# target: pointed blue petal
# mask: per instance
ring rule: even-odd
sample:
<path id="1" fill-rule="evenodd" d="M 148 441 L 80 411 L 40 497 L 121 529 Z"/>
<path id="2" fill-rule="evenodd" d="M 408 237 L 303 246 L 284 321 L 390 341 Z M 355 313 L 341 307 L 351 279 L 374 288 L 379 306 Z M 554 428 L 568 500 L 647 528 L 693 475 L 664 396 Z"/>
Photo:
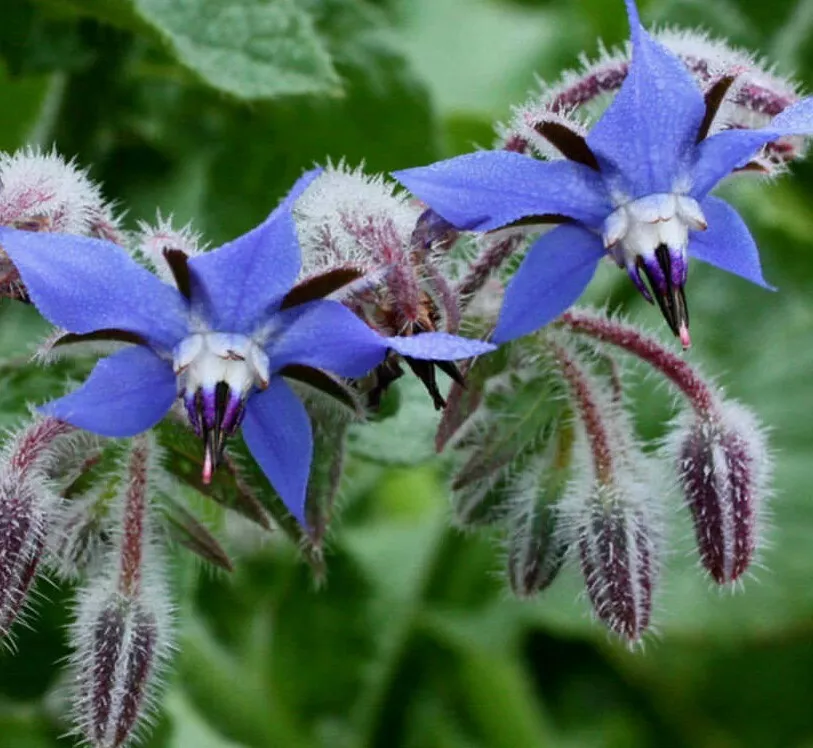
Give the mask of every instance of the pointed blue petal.
<path id="1" fill-rule="evenodd" d="M 84 237 L 0 228 L 0 245 L 8 253 L 19 272 L 32 300 L 42 315 L 52 323 L 73 333 L 86 333 L 105 328 L 116 328 L 138 334 L 157 347 L 169 350 L 187 333 L 187 304 L 179 293 L 133 260 L 124 249 L 110 242 Z"/>
<path id="2" fill-rule="evenodd" d="M 632 40 L 632 58 L 627 76 L 620 90 L 587 137 L 587 142 L 609 180 L 633 198 L 659 192 L 672 192 L 674 180 L 688 165 L 705 112 L 704 97 L 683 62 L 654 39 L 641 26 L 634 2 L 627 0 Z"/>
<path id="3" fill-rule="evenodd" d="M 295 282 L 301 265 L 301 257 L 292 210 L 297 199 L 322 171 L 315 169 L 303 175 L 295 184 L 281 204 L 259 225 L 247 233 L 214 250 L 192 258 L 189 262 L 193 283 L 193 303 L 214 329 L 240 333 L 250 333 L 269 309 L 274 309 Z"/>
<path id="4" fill-rule="evenodd" d="M 501 344 L 530 333 L 551 322 L 575 302 L 590 282 L 598 263 L 605 254 L 602 243 L 596 235 L 578 226 L 563 225 L 542 236 L 531 246 L 520 267 L 508 285 L 496 329 L 492 337 L 495 343 Z"/>
<path id="5" fill-rule="evenodd" d="M 118 352 L 99 361 L 89 377 L 82 386 L 60 399 L 47 403 L 39 408 L 40 413 L 63 420 L 79 428 L 107 437 L 129 437 L 147 430 L 160 421 L 172 405 L 177 395 L 175 375 L 170 364 L 145 347 L 135 346 Z"/>
<path id="6" fill-rule="evenodd" d="M 692 232 L 688 250 L 690 255 L 721 269 L 740 276 L 769 290 L 776 290 L 763 277 L 757 246 L 748 228 L 737 212 L 723 200 L 715 197 L 708 197 L 700 203 L 709 227 L 704 232 Z"/>
<path id="7" fill-rule="evenodd" d="M 311 425 L 305 408 L 291 389 L 281 377 L 273 377 L 266 390 L 251 397 L 247 403 L 242 430 L 245 441 L 254 458 L 292 515 L 304 526 L 306 493 L 313 449 Z"/>
<path id="8" fill-rule="evenodd" d="M 362 376 L 384 360 L 389 343 L 388 339 L 379 335 L 345 306 L 335 301 L 321 300 L 300 305 L 279 313 L 270 321 L 272 335 L 266 346 L 272 373 L 289 364 L 302 364 L 327 370 L 341 376 L 352 377 Z"/>
<path id="9" fill-rule="evenodd" d="M 611 211 L 600 175 L 589 167 L 567 160 L 544 162 L 512 152 L 498 151 L 482 151 L 425 166 L 392 173 L 404 186 L 446 220 L 459 229 L 485 231 L 496 229 L 529 216 L 550 214 L 563 215 L 597 227 Z"/>
<path id="10" fill-rule="evenodd" d="M 697 148 L 696 160 L 692 170 L 692 182 L 691 195 L 697 199 L 702 199 L 721 180 L 727 176 L 735 169 L 743 166 L 766 144 L 781 137 L 796 135 L 813 135 L 813 96 L 801 100 L 775 117 L 767 127 L 753 130 L 743 129 L 724 130 L 702 141 Z"/>
<path id="11" fill-rule="evenodd" d="M 391 337 L 386 339 L 388 346 L 402 355 L 417 359 L 434 360 L 455 360 L 468 358 L 490 352 L 496 349 L 494 345 L 483 341 L 465 338 L 441 332 L 428 332 L 408 337 Z"/>

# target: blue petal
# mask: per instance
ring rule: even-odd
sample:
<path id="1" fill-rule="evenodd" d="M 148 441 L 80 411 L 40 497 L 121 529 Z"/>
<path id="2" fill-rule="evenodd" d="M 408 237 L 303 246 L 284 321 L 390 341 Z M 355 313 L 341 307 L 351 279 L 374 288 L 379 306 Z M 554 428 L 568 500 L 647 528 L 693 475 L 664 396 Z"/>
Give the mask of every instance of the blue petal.
<path id="1" fill-rule="evenodd" d="M 578 226 L 563 225 L 542 236 L 531 246 L 520 267 L 508 285 L 496 329 L 492 337 L 496 343 L 501 344 L 530 333 L 554 320 L 577 300 L 592 278 L 598 263 L 605 253 L 602 243 L 596 235 Z"/>
<path id="2" fill-rule="evenodd" d="M 700 203 L 709 227 L 704 232 L 692 232 L 688 250 L 690 255 L 721 269 L 740 276 L 770 290 L 776 290 L 763 277 L 757 246 L 748 228 L 737 212 L 723 200 L 715 197 L 708 197 Z"/>
<path id="3" fill-rule="evenodd" d="M 512 152 L 498 151 L 482 151 L 428 165 L 392 173 L 403 185 L 441 216 L 459 229 L 485 231 L 496 229 L 528 216 L 549 214 L 564 215 L 597 227 L 611 211 L 600 175 L 588 166 L 564 160 L 544 162 Z"/>
<path id="4" fill-rule="evenodd" d="M 133 260 L 124 249 L 107 241 L 71 235 L 31 232 L 0 227 L 0 243 L 17 268 L 32 300 L 42 315 L 52 323 L 73 333 L 86 333 L 105 328 L 116 328 L 138 334 L 157 347 L 169 350 L 187 333 L 187 304 L 179 293 Z"/>
<path id="5" fill-rule="evenodd" d="M 701 199 L 721 180 L 730 174 L 733 170 L 746 164 L 765 144 L 785 136 L 813 134 L 813 96 L 801 100 L 781 113 L 765 128 L 751 130 L 745 129 L 731 129 L 720 132 L 702 141 L 697 148 L 696 160 L 692 172 L 692 184 L 691 195 L 697 199 Z"/>
<path id="6" fill-rule="evenodd" d="M 272 373 L 289 364 L 301 364 L 325 369 L 341 376 L 352 377 L 362 376 L 384 360 L 389 343 L 387 339 L 378 334 L 346 307 L 336 301 L 320 300 L 300 305 L 279 313 L 271 321 L 272 331 L 276 329 L 266 346 Z"/>
<path id="7" fill-rule="evenodd" d="M 387 345 L 401 355 L 417 359 L 432 360 L 455 360 L 468 358 L 490 352 L 496 349 L 494 345 L 483 341 L 465 338 L 441 332 L 428 332 L 408 337 L 391 337 L 386 339 Z"/>
<path id="8" fill-rule="evenodd" d="M 39 408 L 42 413 L 65 421 L 79 428 L 107 437 L 129 437 L 149 429 L 161 420 L 176 399 L 176 378 L 171 366 L 145 347 L 135 346 L 118 352 L 99 361 L 89 377 L 81 387 L 60 399 L 47 403 Z"/>
<path id="9" fill-rule="evenodd" d="M 247 233 L 213 251 L 192 258 L 189 263 L 193 281 L 193 302 L 214 329 L 240 333 L 250 333 L 269 308 L 273 311 L 295 282 L 301 265 L 301 255 L 292 210 L 297 199 L 322 171 L 315 169 L 303 175 L 295 184 L 282 203 L 259 225 Z"/>
<path id="10" fill-rule="evenodd" d="M 274 377 L 266 390 L 251 397 L 246 406 L 246 413 L 242 427 L 244 439 L 254 458 L 292 515 L 304 526 L 306 494 L 313 450 L 311 425 L 305 408 L 291 389 L 280 377 Z"/>
<path id="11" fill-rule="evenodd" d="M 634 198 L 655 192 L 672 192 L 674 180 L 688 165 L 705 112 L 704 97 L 683 62 L 650 36 L 641 26 L 634 2 L 627 0 L 632 40 L 632 57 L 628 74 L 619 92 L 587 136 L 587 143 L 597 158 L 605 175 L 611 181 L 620 180 L 618 187 Z"/>

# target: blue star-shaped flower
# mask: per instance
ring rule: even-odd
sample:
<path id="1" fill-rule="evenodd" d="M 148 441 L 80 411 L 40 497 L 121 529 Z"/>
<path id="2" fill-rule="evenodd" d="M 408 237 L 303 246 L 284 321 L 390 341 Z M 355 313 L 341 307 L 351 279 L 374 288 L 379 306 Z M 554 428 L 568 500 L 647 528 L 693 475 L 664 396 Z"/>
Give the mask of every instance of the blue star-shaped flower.
<path id="1" fill-rule="evenodd" d="M 0 243 L 17 267 L 33 302 L 49 321 L 67 330 L 71 340 L 107 338 L 137 343 L 101 360 L 81 388 L 40 408 L 44 413 L 103 436 L 128 437 L 150 428 L 162 419 L 180 394 L 193 427 L 204 440 L 204 481 L 208 481 L 222 453 L 224 440 L 240 426 L 249 449 L 293 515 L 303 523 L 306 489 L 312 454 L 312 433 L 305 409 L 282 375 L 298 376 L 331 390 L 342 386 L 322 370 L 357 378 L 380 363 L 389 349 L 415 359 L 450 360 L 477 355 L 493 349 L 492 345 L 442 333 L 386 338 L 373 331 L 342 304 L 320 298 L 330 290 L 331 278 L 322 278 L 316 289 L 294 285 L 300 266 L 300 252 L 290 208 L 319 172 L 304 174 L 281 205 L 260 226 L 215 250 L 189 259 L 177 251 L 165 253 L 175 276 L 177 288 L 161 281 L 113 243 L 83 237 L 0 229 Z"/>
<path id="2" fill-rule="evenodd" d="M 588 284 L 600 259 L 608 253 L 630 276 L 647 300 L 654 296 L 672 330 L 688 346 L 688 316 L 684 293 L 689 255 L 769 288 L 763 277 L 755 242 L 740 216 L 725 202 L 708 194 L 720 180 L 748 162 L 764 144 L 783 136 L 813 133 L 813 97 L 805 98 L 780 114 L 765 128 L 751 130 L 729 129 L 707 137 L 709 128 L 730 79 L 704 97 L 683 63 L 642 29 L 633 0 L 626 0 L 632 39 L 632 60 L 621 90 L 585 138 L 558 125 L 543 132 L 568 158 L 545 163 L 513 152 L 477 152 L 424 167 L 394 173 L 402 184 L 458 229 L 489 231 L 529 218 L 561 224 L 535 241 L 509 285 L 493 339 L 501 344 L 549 323 L 576 300 Z"/>

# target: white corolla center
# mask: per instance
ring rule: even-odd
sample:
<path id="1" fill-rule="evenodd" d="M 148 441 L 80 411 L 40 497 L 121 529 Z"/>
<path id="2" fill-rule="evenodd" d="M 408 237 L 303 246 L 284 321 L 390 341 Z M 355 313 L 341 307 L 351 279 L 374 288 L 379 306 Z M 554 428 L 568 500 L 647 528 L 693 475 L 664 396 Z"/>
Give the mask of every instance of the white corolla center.
<path id="1" fill-rule="evenodd" d="M 649 195 L 626 203 L 617 208 L 604 222 L 602 235 L 605 248 L 613 250 L 616 257 L 626 265 L 634 265 L 638 257 L 648 259 L 652 257 L 659 246 L 664 245 L 674 252 L 686 253 L 690 230 L 706 230 L 707 224 L 699 203 L 689 196 L 672 193 L 661 193 Z"/>
<path id="2" fill-rule="evenodd" d="M 216 332 L 194 333 L 181 341 L 175 348 L 173 362 L 174 371 L 178 377 L 179 391 L 195 392 L 200 388 L 211 391 L 220 381 L 226 383 L 231 391 L 246 394 L 254 385 L 262 389 L 268 386 L 270 373 L 268 356 L 250 337 L 239 334 Z"/>

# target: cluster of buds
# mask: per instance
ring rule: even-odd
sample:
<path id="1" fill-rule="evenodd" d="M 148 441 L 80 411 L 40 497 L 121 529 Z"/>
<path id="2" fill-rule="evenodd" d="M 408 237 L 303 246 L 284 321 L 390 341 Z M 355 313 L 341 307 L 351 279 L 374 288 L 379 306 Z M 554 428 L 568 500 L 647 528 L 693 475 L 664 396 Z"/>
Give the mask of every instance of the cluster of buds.
<path id="1" fill-rule="evenodd" d="M 124 244 L 124 235 L 111 205 L 105 201 L 97 184 L 92 181 L 85 170 L 81 169 L 72 161 L 68 162 L 54 151 L 44 153 L 31 149 L 23 149 L 12 154 L 0 153 L 0 225 L 31 231 L 71 234 L 101 238 L 120 244 Z M 27 293 L 16 270 L 7 255 L 0 248 L 0 295 L 27 301 Z"/>
<path id="2" fill-rule="evenodd" d="M 449 278 L 449 249 L 460 235 L 450 225 L 403 194 L 395 194 L 395 185 L 378 176 L 369 176 L 340 162 L 338 166 L 329 165 L 296 206 L 297 227 L 303 254 L 302 283 L 328 274 L 341 273 L 353 279 L 333 295 L 382 335 L 414 335 L 434 331 L 457 332 L 460 324 L 459 301 Z M 376 409 L 386 388 L 403 374 L 400 359 L 421 379 L 438 410 L 446 406 L 436 379 L 435 366 L 459 382 L 462 378 L 455 365 L 444 361 L 426 361 L 392 354 L 377 369 L 367 395 L 369 404 Z"/>
<path id="3" fill-rule="evenodd" d="M 701 566 L 714 582 L 725 586 L 738 582 L 753 561 L 759 547 L 764 503 L 769 493 L 770 458 L 758 419 L 744 406 L 728 400 L 689 363 L 636 326 L 594 311 L 572 308 L 551 328 L 513 345 L 500 364 L 478 362 L 469 375 L 468 386 L 478 397 L 461 398 L 462 390 L 454 388 L 440 429 L 439 446 L 451 445 L 462 460 L 451 485 L 456 520 L 462 526 L 504 525 L 507 539 L 507 572 L 510 588 L 520 597 L 529 597 L 550 586 L 569 558 L 581 568 L 587 594 L 597 618 L 628 642 L 637 643 L 650 625 L 665 539 L 663 498 L 671 491 L 679 491 L 693 521 Z M 645 449 L 634 434 L 618 352 L 648 365 L 682 395 L 687 406 L 670 427 L 669 436 L 657 449 Z"/>
<path id="4" fill-rule="evenodd" d="M 12 644 L 12 624 L 24 614 L 35 579 L 44 567 L 59 579 L 82 580 L 70 633 L 73 650 L 71 687 L 76 734 L 90 746 L 114 748 L 125 745 L 136 734 L 154 698 L 157 678 L 170 650 L 172 634 L 171 608 L 162 545 L 164 534 L 156 522 L 155 500 L 160 488 L 155 485 L 157 450 L 150 436 L 136 437 L 122 458 L 120 447 L 91 437 L 54 418 L 35 418 L 11 438 L 4 450 L 0 489 L 0 636 L 6 645 Z"/>

